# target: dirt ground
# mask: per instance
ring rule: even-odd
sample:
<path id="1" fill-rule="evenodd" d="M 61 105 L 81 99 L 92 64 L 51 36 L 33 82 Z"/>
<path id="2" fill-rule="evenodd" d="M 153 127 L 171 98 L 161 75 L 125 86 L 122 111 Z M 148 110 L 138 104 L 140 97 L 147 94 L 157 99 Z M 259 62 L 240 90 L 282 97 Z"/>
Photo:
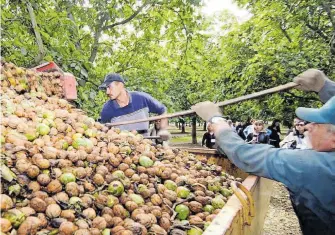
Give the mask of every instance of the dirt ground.
<path id="1" fill-rule="evenodd" d="M 264 224 L 263 235 L 301 235 L 299 223 L 291 205 L 288 192 L 286 188 L 280 183 L 274 182 L 274 187 L 267 215 Z"/>

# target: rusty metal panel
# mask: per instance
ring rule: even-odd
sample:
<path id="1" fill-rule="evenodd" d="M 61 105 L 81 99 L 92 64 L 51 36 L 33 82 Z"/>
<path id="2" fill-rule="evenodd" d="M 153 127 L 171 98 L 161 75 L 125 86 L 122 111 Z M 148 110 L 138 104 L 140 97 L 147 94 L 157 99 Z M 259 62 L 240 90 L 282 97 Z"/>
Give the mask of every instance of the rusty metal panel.
<path id="1" fill-rule="evenodd" d="M 65 99 L 72 100 L 78 99 L 77 98 L 76 80 L 75 77 L 70 73 L 64 73 L 64 75 L 62 79 L 63 81 L 63 88 Z"/>
<path id="2" fill-rule="evenodd" d="M 56 71 L 61 73 L 61 78 L 63 90 L 63 94 L 66 100 L 73 100 L 77 99 L 77 91 L 76 86 L 77 84 L 76 79 L 73 74 L 64 72 L 58 66 L 55 62 L 51 61 L 40 65 L 33 68 L 35 70 L 39 72 L 51 72 Z"/>

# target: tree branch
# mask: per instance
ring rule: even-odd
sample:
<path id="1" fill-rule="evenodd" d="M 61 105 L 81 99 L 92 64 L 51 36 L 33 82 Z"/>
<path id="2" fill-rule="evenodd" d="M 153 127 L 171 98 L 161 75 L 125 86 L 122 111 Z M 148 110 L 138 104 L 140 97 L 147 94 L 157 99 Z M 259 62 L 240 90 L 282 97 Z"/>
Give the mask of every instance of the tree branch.
<path id="1" fill-rule="evenodd" d="M 291 92 L 287 91 L 284 92 L 295 98 L 306 100 L 315 101 L 321 101 L 319 99 L 312 97 L 304 97 L 296 95 Z"/>
<path id="2" fill-rule="evenodd" d="M 116 26 L 125 24 L 129 22 L 137 16 L 143 9 L 145 7 L 149 4 L 149 1 L 146 1 L 143 5 L 138 8 L 131 16 L 119 22 L 113 23 L 114 24 L 104 26 L 102 30 L 107 30 L 111 29 Z"/>
<path id="3" fill-rule="evenodd" d="M 77 29 L 79 35 L 79 31 L 73 15 L 71 10 L 68 6 L 66 9 L 68 19 L 70 19 L 73 23 Z M 79 39 L 75 44 L 76 49 L 81 50 L 81 44 Z"/>
<path id="4" fill-rule="evenodd" d="M 99 85 L 89 80 L 83 79 L 81 79 L 88 83 L 90 83 L 96 87 L 97 89 L 99 86 Z"/>
<path id="5" fill-rule="evenodd" d="M 280 23 L 280 28 L 283 33 L 290 43 L 292 43 L 292 41 L 286 30 L 283 26 L 283 23 Z"/>
<path id="6" fill-rule="evenodd" d="M 333 30 L 335 31 L 335 19 L 333 15 L 332 14 L 331 9 L 329 5 L 323 2 L 322 4 L 323 8 L 326 12 L 329 18 L 331 23 L 332 23 Z"/>
<path id="7" fill-rule="evenodd" d="M 99 43 L 99 39 L 101 35 L 103 30 L 103 26 L 105 22 L 108 18 L 107 14 L 106 13 L 102 13 L 99 21 L 96 26 L 94 37 L 94 41 L 92 46 L 91 53 L 89 60 L 89 62 L 93 63 L 97 55 Z"/>
<path id="8" fill-rule="evenodd" d="M 122 73 L 128 70 L 132 69 L 136 69 L 138 67 L 133 66 L 127 67 L 121 69 L 115 72 L 118 73 Z"/>
<path id="9" fill-rule="evenodd" d="M 328 37 L 318 28 L 313 26 L 309 23 L 306 23 L 306 26 L 311 29 L 311 30 L 315 32 L 322 38 L 326 41 L 328 41 Z"/>
<path id="10" fill-rule="evenodd" d="M 186 44 L 184 52 L 184 57 L 187 64 L 187 55 L 188 47 L 190 40 L 189 33 L 183 18 L 182 17 L 179 12 L 172 8 L 169 8 L 169 9 L 177 14 L 179 19 L 180 19 L 184 30 L 185 30 L 186 42 Z"/>
<path id="11" fill-rule="evenodd" d="M 78 38 L 79 36 L 79 30 L 73 15 L 71 10 L 69 6 L 67 6 L 66 9 L 68 19 L 73 23 L 77 30 Z M 75 42 L 75 46 L 77 50 L 82 50 L 81 46 L 80 39 L 79 40 Z M 89 67 L 88 69 L 85 64 L 83 64 L 82 69 L 84 69 L 87 74 L 88 74 Z M 91 83 L 97 87 L 99 86 L 93 83 L 92 81 Z M 89 82 L 91 81 L 86 80 L 82 78 L 84 80 L 87 82 Z"/>
<path id="12" fill-rule="evenodd" d="M 4 22 L 8 22 L 21 21 L 25 18 L 17 16 L 16 17 L 9 19 L 4 19 Z"/>
<path id="13" fill-rule="evenodd" d="M 99 44 L 99 40 L 101 35 L 104 30 L 108 30 L 119 25 L 121 25 L 125 24 L 129 22 L 137 16 L 143 9 L 143 8 L 149 4 L 149 1 L 147 1 L 136 11 L 129 17 L 126 19 L 122 21 L 114 23 L 110 25 L 104 25 L 108 19 L 108 15 L 107 13 L 103 13 L 101 14 L 101 18 L 98 23 L 96 27 L 94 38 L 94 40 L 91 51 L 91 55 L 89 59 L 90 62 L 93 63 L 97 55 Z"/>
<path id="14" fill-rule="evenodd" d="M 34 12 L 34 11 L 31 4 L 28 0 L 24 0 L 25 3 L 27 7 L 27 9 L 29 13 L 33 30 L 35 35 L 36 41 L 37 44 L 39 49 L 39 53 L 37 57 L 35 59 L 36 63 L 39 63 L 43 58 L 45 54 L 45 52 L 42 39 L 37 26 L 36 19 Z"/>

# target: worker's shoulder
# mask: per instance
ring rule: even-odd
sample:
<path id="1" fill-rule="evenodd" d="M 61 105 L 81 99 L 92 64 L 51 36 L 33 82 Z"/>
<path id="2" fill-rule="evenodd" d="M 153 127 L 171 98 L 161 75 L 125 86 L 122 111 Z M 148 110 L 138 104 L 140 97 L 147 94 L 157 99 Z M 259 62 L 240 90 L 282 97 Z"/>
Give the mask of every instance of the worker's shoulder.
<path id="1" fill-rule="evenodd" d="M 129 91 L 129 93 L 132 97 L 141 98 L 151 98 L 153 97 L 149 94 L 145 92 L 137 91 Z"/>
<path id="2" fill-rule="evenodd" d="M 313 161 L 314 162 L 320 162 L 325 165 L 328 166 L 329 166 L 335 170 L 335 152 L 317 152 L 315 151 L 314 155 L 311 156 L 314 156 Z"/>
<path id="3" fill-rule="evenodd" d="M 281 154 L 284 155 L 288 157 L 288 158 L 292 156 L 298 156 L 302 158 L 303 159 L 310 159 L 308 160 L 313 162 L 318 161 L 333 161 L 335 165 L 335 152 L 319 152 L 312 149 L 275 149 L 285 154 Z"/>
<path id="4" fill-rule="evenodd" d="M 327 202 L 330 198 L 334 196 L 334 191 L 330 190 L 327 196 L 324 195 L 320 192 L 325 192 L 325 190 L 328 190 L 334 186 L 335 178 L 335 152 L 318 152 L 311 150 L 310 151 L 306 150 L 300 150 L 304 155 L 300 157 L 301 163 L 301 167 L 293 170 L 297 171 L 301 171 L 302 175 L 301 181 L 302 183 L 302 188 L 304 188 L 309 192 L 313 192 L 320 195 L 318 196 Z M 331 199 L 332 201 L 335 199 Z"/>
<path id="5" fill-rule="evenodd" d="M 145 92 L 137 91 L 130 91 L 129 93 L 131 96 L 132 101 L 139 102 L 143 101 L 145 103 L 157 103 L 157 101 L 160 105 L 160 102 L 158 101 L 149 94 Z"/>
<path id="6" fill-rule="evenodd" d="M 304 166 L 310 169 L 321 169 L 319 168 L 328 169 L 332 169 L 331 171 L 335 172 L 335 152 L 320 152 L 310 149 L 306 149 L 304 150 L 287 150 L 285 151 L 286 159 L 288 162 L 295 161 L 295 160 L 299 162 Z"/>
<path id="7" fill-rule="evenodd" d="M 116 102 L 113 100 L 110 99 L 106 101 L 103 106 L 103 109 L 107 109 L 114 108 L 116 106 Z"/>

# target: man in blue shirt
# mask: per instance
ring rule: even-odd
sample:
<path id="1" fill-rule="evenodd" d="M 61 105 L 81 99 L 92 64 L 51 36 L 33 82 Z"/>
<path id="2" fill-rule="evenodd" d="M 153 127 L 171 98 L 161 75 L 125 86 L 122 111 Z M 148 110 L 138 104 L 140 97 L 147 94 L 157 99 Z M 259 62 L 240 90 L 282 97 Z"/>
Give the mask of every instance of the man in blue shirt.
<path id="1" fill-rule="evenodd" d="M 217 106 L 210 102 L 206 102 L 195 105 L 192 109 L 203 119 L 213 123 L 214 131 L 217 138 L 218 150 L 225 153 L 230 160 L 238 167 L 247 172 L 252 174 L 282 182 L 289 190 L 293 207 L 299 219 L 301 229 L 304 235 L 312 235 L 319 234 L 326 235 L 335 234 L 335 83 L 327 78 L 321 71 L 315 70 L 309 70 L 304 73 L 299 75 L 294 81 L 299 84 L 301 89 L 318 92 L 322 100 L 327 102 L 321 109 L 301 108 L 296 109 L 296 115 L 303 120 L 310 122 L 307 126 L 311 143 L 312 149 L 304 150 L 277 149 L 270 145 L 265 144 L 251 145 L 246 144 L 237 134 L 233 132 L 229 126 L 220 116 L 220 112 Z"/>
<path id="2" fill-rule="evenodd" d="M 124 79 L 118 74 L 112 73 L 106 75 L 104 82 L 98 88 L 102 90 L 106 90 L 107 95 L 110 97 L 110 100 L 105 103 L 102 110 L 101 115 L 101 123 L 113 123 L 123 121 L 129 121 L 139 119 L 144 119 L 149 117 L 149 113 L 154 113 L 160 115 L 164 114 L 167 110 L 165 106 L 148 94 L 143 92 L 130 91 L 126 90 Z M 140 122 L 142 123 L 137 123 L 119 126 L 117 127 L 123 130 L 136 130 L 139 134 L 147 135 L 149 127 L 149 122 Z M 168 123 L 167 119 L 161 119 L 161 132 L 168 127 Z"/>

